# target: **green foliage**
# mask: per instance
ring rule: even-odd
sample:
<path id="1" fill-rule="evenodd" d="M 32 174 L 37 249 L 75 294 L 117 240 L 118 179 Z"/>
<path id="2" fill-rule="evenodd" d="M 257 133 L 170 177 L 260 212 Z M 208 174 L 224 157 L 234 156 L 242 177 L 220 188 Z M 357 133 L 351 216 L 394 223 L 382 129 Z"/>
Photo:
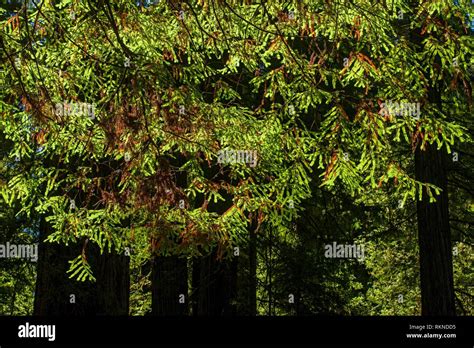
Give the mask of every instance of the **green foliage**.
<path id="1" fill-rule="evenodd" d="M 458 119 L 470 117 L 473 39 L 465 22 L 469 1 L 454 7 L 451 1 L 325 1 L 319 0 L 259 2 L 230 0 L 221 2 L 202 0 L 180 3 L 162 1 L 148 7 L 137 6 L 135 1 L 43 1 L 39 8 L 21 9 L 12 15 L 0 10 L 1 51 L 0 132 L 11 145 L 1 159 L 14 169 L 0 184 L 0 192 L 5 205 L 21 207 L 15 214 L 24 220 L 43 216 L 52 229 L 45 241 L 66 244 L 80 241 L 98 245 L 102 251 L 122 252 L 131 246 L 134 272 L 138 271 L 153 254 L 200 256 L 217 247 L 221 255 L 228 256 L 233 246 L 246 244 L 251 213 L 258 216 L 258 225 L 292 254 L 303 238 L 287 242 L 291 224 L 307 214 L 317 215 L 327 208 L 321 202 L 311 213 L 305 203 L 324 192 L 345 193 L 354 201 L 354 210 L 369 206 L 413 205 L 426 192 L 434 202 L 441 188 L 415 180 L 413 170 L 413 149 L 435 143 L 440 151 L 450 153 L 464 143 L 472 144 L 468 126 Z M 417 298 L 413 231 L 407 226 L 399 236 L 373 237 L 374 226 L 368 226 L 360 239 L 372 254 L 363 264 L 374 279 L 372 287 L 353 305 L 365 313 L 406 314 L 418 311 Z M 341 303 L 362 291 L 355 266 L 334 267 L 335 279 L 312 279 L 308 282 L 341 294 Z M 249 150 L 257 152 L 257 166 L 242 162 L 223 164 L 218 161 L 220 150 Z M 385 114 L 382 105 L 390 101 L 420 104 L 421 116 Z M 80 280 L 94 280 L 84 252 L 71 262 L 70 276 Z M 374 302 L 403 291 L 409 305 L 399 312 L 391 303 L 372 310 L 364 301 Z M 95 116 L 62 110 L 70 103 L 95 104 Z M 409 269 L 405 278 L 393 278 L 392 258 Z M 363 218 L 353 219 L 342 227 L 353 239 L 352 226 L 361 226 Z M 134 313 L 146 312 L 148 300 L 138 296 Z M 443 106 L 435 105 L 430 90 L 436 86 L 441 92 Z M 316 263 L 319 258 L 304 249 L 302 263 Z M 346 292 L 340 282 L 349 282 L 355 286 Z M 377 229 L 384 229 L 390 222 L 383 220 Z M 386 252 L 390 260 L 378 258 Z M 136 290 L 147 285 L 138 282 Z M 411 286 L 404 289 L 406 278 Z"/>

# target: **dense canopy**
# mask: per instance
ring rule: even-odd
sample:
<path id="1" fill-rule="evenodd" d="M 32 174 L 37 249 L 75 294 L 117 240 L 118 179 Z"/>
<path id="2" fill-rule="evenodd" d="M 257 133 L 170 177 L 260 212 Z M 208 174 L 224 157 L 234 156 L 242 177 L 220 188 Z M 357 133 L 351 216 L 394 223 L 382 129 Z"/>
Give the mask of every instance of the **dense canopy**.
<path id="1" fill-rule="evenodd" d="M 39 243 L 38 264 L 7 259 L 1 260 L 0 313 L 19 314 L 35 313 L 64 314 L 87 313 L 128 314 L 232 314 L 301 315 L 324 313 L 369 315 L 392 314 L 472 314 L 472 170 L 472 139 L 473 15 L 470 1 L 345 0 L 257 1 L 210 0 L 112 1 L 14 1 L 0 9 L 0 129 L 1 145 L 0 180 L 0 242 Z M 106 294 L 110 301 L 84 304 L 72 302 L 71 295 L 93 291 Z M 337 254 L 337 245 L 352 245 L 360 257 Z M 325 253 L 334 246 L 334 256 Z"/>

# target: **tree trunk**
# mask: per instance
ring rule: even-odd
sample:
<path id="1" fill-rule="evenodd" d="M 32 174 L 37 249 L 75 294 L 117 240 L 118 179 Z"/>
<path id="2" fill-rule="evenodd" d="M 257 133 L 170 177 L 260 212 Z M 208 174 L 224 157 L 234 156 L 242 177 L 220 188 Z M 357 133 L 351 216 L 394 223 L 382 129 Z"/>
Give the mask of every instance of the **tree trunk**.
<path id="1" fill-rule="evenodd" d="M 97 308 L 96 313 L 99 315 L 118 315 L 127 316 L 129 313 L 130 276 L 130 257 L 113 253 L 105 253 L 102 255 L 98 255 L 96 276 L 97 286 Z"/>
<path id="2" fill-rule="evenodd" d="M 78 244 L 69 244 L 68 246 L 60 244 L 43 242 L 49 234 L 49 227 L 43 218 L 40 224 L 40 238 L 38 250 L 37 273 L 34 306 L 34 315 L 47 316 L 63 316 L 86 315 L 93 315 L 95 307 L 95 284 L 77 282 L 69 278 L 67 272 L 69 266 L 68 261 L 73 259 L 79 255 L 82 247 Z"/>
<path id="3" fill-rule="evenodd" d="M 236 296 L 237 264 L 236 258 L 229 260 L 217 260 L 215 251 L 209 255 L 195 260 L 193 267 L 193 292 L 195 293 L 194 300 L 194 315 L 213 316 L 232 315 L 236 313 L 236 307 L 233 301 Z"/>
<path id="4" fill-rule="evenodd" d="M 418 147 L 415 154 L 416 174 L 416 179 L 423 182 L 428 182 L 435 185 L 443 190 L 440 195 L 436 197 L 436 203 L 430 203 L 428 195 L 423 191 L 423 199 L 417 202 L 418 228 L 420 256 L 420 272 L 422 307 L 422 315 L 455 315 L 455 310 L 452 261 L 448 204 L 447 183 L 447 176 L 444 161 L 443 153 L 437 150 L 435 145 L 430 145 L 423 151 Z"/>
<path id="5" fill-rule="evenodd" d="M 188 312 L 188 282 L 187 259 L 176 256 L 156 256 L 153 261 L 152 280 L 152 315 L 169 316 L 186 315 Z"/>
<path id="6" fill-rule="evenodd" d="M 77 257 L 82 252 L 82 243 L 65 245 L 48 243 L 43 242 L 49 233 L 49 227 L 43 218 L 40 224 L 40 240 L 38 252 L 37 273 L 34 306 L 34 315 L 47 316 L 81 316 L 104 315 L 128 315 L 129 299 L 129 259 L 125 256 L 113 254 L 100 254 L 97 246 L 89 246 L 86 252 L 87 256 L 97 282 L 79 282 L 69 278 L 67 271 L 69 267 L 69 261 Z"/>
<path id="7" fill-rule="evenodd" d="M 257 250 L 257 237 L 255 229 L 257 224 L 253 223 L 250 228 L 249 251 L 249 283 L 248 292 L 249 314 L 251 316 L 256 316 L 257 312 Z"/>

